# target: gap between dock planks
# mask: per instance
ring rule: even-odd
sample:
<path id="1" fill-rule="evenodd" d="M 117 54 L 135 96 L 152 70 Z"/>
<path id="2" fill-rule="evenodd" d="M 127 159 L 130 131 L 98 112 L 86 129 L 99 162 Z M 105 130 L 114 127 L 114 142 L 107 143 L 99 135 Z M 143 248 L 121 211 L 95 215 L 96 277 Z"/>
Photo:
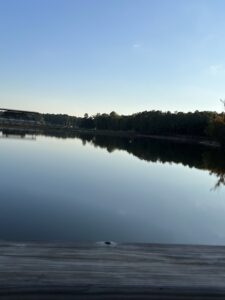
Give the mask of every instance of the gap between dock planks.
<path id="1" fill-rule="evenodd" d="M 172 245 L 142 244 L 117 244 L 112 242 L 86 243 L 82 244 L 57 242 L 53 243 L 27 242 L 29 243 L 0 242 L 0 299 L 12 300 L 17 299 L 42 299 L 128 299 L 225 299 L 225 247 L 215 246 L 194 246 Z"/>

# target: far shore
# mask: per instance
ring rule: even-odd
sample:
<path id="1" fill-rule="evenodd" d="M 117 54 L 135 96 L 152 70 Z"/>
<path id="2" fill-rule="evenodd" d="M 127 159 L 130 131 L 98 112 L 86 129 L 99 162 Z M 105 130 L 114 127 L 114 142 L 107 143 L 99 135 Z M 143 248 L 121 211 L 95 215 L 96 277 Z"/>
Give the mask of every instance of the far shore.
<path id="1" fill-rule="evenodd" d="M 182 143 L 197 144 L 206 146 L 211 147 L 220 147 L 219 143 L 215 141 L 204 138 L 206 137 L 193 136 L 177 135 L 171 136 L 159 135 L 155 135 L 141 134 L 137 132 L 131 131 L 124 131 L 102 130 L 74 128 L 58 126 L 48 126 L 44 125 L 44 126 L 39 125 L 37 126 L 10 124 L 11 125 L 0 124 L 0 130 L 12 130 L 25 131 L 40 134 L 45 131 L 52 131 L 74 133 L 82 134 L 99 135 L 110 136 L 121 137 L 132 138 L 130 139 L 139 138 L 152 139 L 165 140 Z"/>

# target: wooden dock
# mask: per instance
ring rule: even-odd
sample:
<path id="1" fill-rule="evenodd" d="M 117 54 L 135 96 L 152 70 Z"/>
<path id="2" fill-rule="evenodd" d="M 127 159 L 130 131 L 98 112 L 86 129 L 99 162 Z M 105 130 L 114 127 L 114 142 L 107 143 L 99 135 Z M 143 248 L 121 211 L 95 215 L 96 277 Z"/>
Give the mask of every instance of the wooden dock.
<path id="1" fill-rule="evenodd" d="M 120 244 L 100 242 L 91 244 L 55 243 L 22 243 L 0 242 L 0 299 L 20 300 L 33 299 L 108 299 L 191 299 L 225 299 L 225 247 L 195 246 L 167 245 L 137 244 Z"/>

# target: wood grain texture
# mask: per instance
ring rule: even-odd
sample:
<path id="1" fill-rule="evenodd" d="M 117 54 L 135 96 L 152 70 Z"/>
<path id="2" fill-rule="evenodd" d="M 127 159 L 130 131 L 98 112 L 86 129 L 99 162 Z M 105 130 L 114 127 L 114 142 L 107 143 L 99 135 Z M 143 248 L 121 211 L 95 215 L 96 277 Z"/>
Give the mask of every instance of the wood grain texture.
<path id="1" fill-rule="evenodd" d="M 107 245 L 103 242 L 90 244 L 56 243 L 22 243 L 0 242 L 0 299 L 132 299 L 225 299 L 225 247 L 166 245 L 136 244 L 113 244 Z"/>

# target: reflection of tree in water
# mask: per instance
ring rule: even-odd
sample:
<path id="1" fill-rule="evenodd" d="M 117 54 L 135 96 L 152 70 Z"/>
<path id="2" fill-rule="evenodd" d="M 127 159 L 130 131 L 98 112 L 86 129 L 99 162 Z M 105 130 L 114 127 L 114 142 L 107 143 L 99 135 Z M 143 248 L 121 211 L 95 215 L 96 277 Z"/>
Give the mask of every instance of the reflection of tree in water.
<path id="1" fill-rule="evenodd" d="M 217 174 L 217 175 L 219 178 L 215 185 L 213 189 L 214 190 L 218 189 L 220 186 L 225 185 L 225 175 L 223 174 Z M 214 174 L 216 173 L 210 172 L 210 174 Z"/>
<path id="2" fill-rule="evenodd" d="M 217 149 L 214 154 L 212 151 L 208 151 L 204 153 L 204 157 L 203 158 L 205 166 L 205 169 L 209 170 L 211 175 L 216 175 L 218 179 L 213 189 L 214 190 L 215 190 L 224 185 L 225 185 L 225 152 L 222 151 Z"/>
<path id="3" fill-rule="evenodd" d="M 35 140 L 36 138 L 36 136 L 34 131 L 27 131 L 16 129 L 18 130 L 7 129 L 3 129 L 1 130 L 2 136 L 0 137 L 8 139 L 18 139 Z"/>
<path id="4" fill-rule="evenodd" d="M 142 160 L 150 162 L 173 163 L 203 170 L 208 170 L 211 175 L 215 175 L 218 179 L 213 190 L 225 185 L 225 152 L 217 148 L 212 148 L 197 144 L 183 143 L 177 143 L 169 141 L 143 138 L 133 138 L 113 136 L 96 135 L 79 133 L 70 131 L 56 130 L 44 130 L 35 134 L 43 134 L 47 136 L 52 136 L 65 139 L 68 138 L 78 138 L 82 140 L 83 145 L 89 143 L 96 147 L 104 148 L 110 153 L 116 150 L 123 150 Z"/>
<path id="5" fill-rule="evenodd" d="M 142 160 L 150 162 L 172 163 L 179 164 L 193 168 L 210 171 L 210 175 L 215 175 L 218 179 L 214 187 L 214 190 L 225 184 L 225 153 L 221 150 L 217 148 L 210 148 L 202 145 L 183 143 L 177 143 L 169 141 L 158 140 L 138 138 L 134 139 L 108 136 L 97 135 L 93 140 L 90 136 L 81 136 L 79 138 L 84 139 L 96 147 L 105 148 L 110 153 L 116 150 L 124 150 Z"/>
<path id="6" fill-rule="evenodd" d="M 177 143 L 169 141 L 143 138 L 133 138 L 113 136 L 87 134 L 61 131 L 62 132 L 56 131 L 58 132 L 44 133 L 63 138 L 73 137 L 73 138 L 80 138 L 85 146 L 86 141 L 96 147 L 104 148 L 110 153 L 116 150 L 123 150 L 139 158 L 139 159 L 151 162 L 171 163 L 180 164 L 193 168 L 210 171 L 210 175 L 215 175 L 218 179 L 213 190 L 225 185 L 225 152 L 224 152 L 218 148 L 212 148 L 202 145 L 187 143 Z"/>

